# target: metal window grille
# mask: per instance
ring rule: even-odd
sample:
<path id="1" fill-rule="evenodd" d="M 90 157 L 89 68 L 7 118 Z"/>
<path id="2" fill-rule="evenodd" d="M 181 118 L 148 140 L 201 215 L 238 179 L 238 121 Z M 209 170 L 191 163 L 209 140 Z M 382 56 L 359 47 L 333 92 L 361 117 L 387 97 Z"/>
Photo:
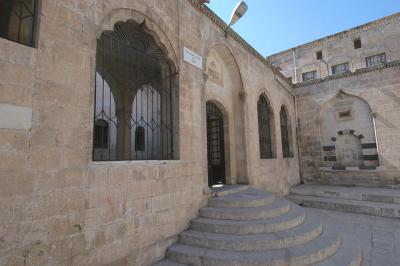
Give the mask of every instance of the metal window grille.
<path id="1" fill-rule="evenodd" d="M 0 0 L 0 37 L 13 41 L 26 45 L 34 47 L 35 38 L 36 22 L 38 5 L 37 0 Z"/>
<path id="2" fill-rule="evenodd" d="M 367 67 L 370 67 L 386 63 L 386 54 L 384 53 L 382 53 L 380 54 L 368 57 L 366 57 L 366 63 Z"/>
<path id="3" fill-rule="evenodd" d="M 95 122 L 94 131 L 94 147 L 97 148 L 105 149 L 108 148 L 108 143 L 109 125 L 107 121 L 101 119 L 97 119 Z"/>
<path id="4" fill-rule="evenodd" d="M 264 96 L 260 96 L 258 103 L 258 117 L 259 133 L 260 159 L 264 159 L 273 158 L 272 148 L 272 144 L 271 125 L 273 122 L 273 113 L 272 113 L 268 103 Z"/>
<path id="5" fill-rule="evenodd" d="M 290 143 L 289 129 L 288 120 L 287 114 L 285 109 L 282 106 L 280 113 L 281 134 L 282 147 L 283 155 L 284 158 L 292 157 Z"/>
<path id="6" fill-rule="evenodd" d="M 140 160 L 171 160 L 175 158 L 175 152 L 177 104 L 177 75 L 172 64 L 164 51 L 156 42 L 147 29 L 145 23 L 139 24 L 130 21 L 117 23 L 112 31 L 104 32 L 97 43 L 96 74 L 95 121 L 99 119 L 106 121 L 109 125 L 108 143 L 106 148 L 99 148 L 93 145 L 93 161 Z"/>
<path id="7" fill-rule="evenodd" d="M 314 71 L 306 72 L 302 74 L 303 81 L 305 81 L 312 80 L 316 78 L 316 74 L 317 72 L 315 69 Z"/>
<path id="8" fill-rule="evenodd" d="M 346 73 L 350 72 L 349 63 L 347 62 L 348 63 L 344 63 L 332 66 L 332 73 L 333 75 Z"/>

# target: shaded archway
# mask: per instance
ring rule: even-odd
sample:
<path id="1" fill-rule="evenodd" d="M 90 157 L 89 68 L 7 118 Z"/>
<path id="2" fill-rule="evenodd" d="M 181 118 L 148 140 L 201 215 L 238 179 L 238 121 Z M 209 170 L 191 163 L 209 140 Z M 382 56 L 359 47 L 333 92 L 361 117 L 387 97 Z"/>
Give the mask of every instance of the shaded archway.
<path id="1" fill-rule="evenodd" d="M 374 124 L 371 108 L 365 100 L 359 97 L 351 95 L 340 90 L 337 95 L 333 97 L 323 105 L 320 118 L 321 126 L 321 140 L 323 156 L 323 166 L 330 167 L 335 170 L 344 170 L 349 167 L 356 167 L 360 169 L 369 169 L 374 168 L 379 165 L 379 161 Z"/>
<path id="2" fill-rule="evenodd" d="M 245 95 L 243 92 L 243 84 L 239 67 L 235 58 L 229 47 L 223 44 L 217 44 L 212 47 L 205 62 L 205 68 L 207 75 L 207 79 L 205 87 L 206 100 L 210 100 L 214 102 L 218 102 L 223 106 L 226 111 L 226 117 L 227 131 L 229 131 L 229 138 L 224 140 L 229 149 L 229 153 L 224 155 L 229 159 L 228 168 L 226 170 L 227 175 L 226 180 L 227 184 L 241 183 L 248 183 L 247 172 L 247 163 L 245 133 L 246 135 L 245 127 L 246 128 L 244 116 L 244 105 Z"/>

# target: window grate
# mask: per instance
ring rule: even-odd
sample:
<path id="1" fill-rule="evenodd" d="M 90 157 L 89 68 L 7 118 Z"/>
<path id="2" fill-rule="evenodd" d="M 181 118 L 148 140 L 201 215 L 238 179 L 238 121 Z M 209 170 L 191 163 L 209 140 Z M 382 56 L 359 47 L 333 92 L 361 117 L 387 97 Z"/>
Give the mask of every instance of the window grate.
<path id="1" fill-rule="evenodd" d="M 368 57 L 366 57 L 366 66 L 369 67 L 375 66 L 378 65 L 385 64 L 386 62 L 386 54 L 384 53 L 382 53 L 380 54 Z"/>
<path id="2" fill-rule="evenodd" d="M 35 36 L 38 4 L 36 0 L 0 0 L 0 37 L 16 42 L 33 47 L 35 40 Z"/>
<path id="3" fill-rule="evenodd" d="M 312 80 L 316 78 L 317 71 L 315 69 L 314 71 L 306 72 L 302 74 L 303 81 L 305 81 Z"/>
<path id="4" fill-rule="evenodd" d="M 272 148 L 272 144 L 271 125 L 273 122 L 273 114 L 266 99 L 264 95 L 259 97 L 258 106 L 258 117 L 259 135 L 260 157 L 262 159 L 266 159 L 273 158 Z"/>
<path id="5" fill-rule="evenodd" d="M 332 74 L 334 75 L 338 74 L 342 74 L 350 72 L 349 63 L 347 62 L 345 63 L 344 63 L 332 66 Z"/>
<path id="6" fill-rule="evenodd" d="M 108 31 L 103 33 L 97 43 L 96 66 L 95 120 L 105 120 L 109 125 L 107 140 L 107 144 L 100 147 L 94 143 L 93 148 L 93 161 L 147 160 L 171 160 L 175 158 L 175 146 L 177 134 L 177 126 L 176 119 L 178 111 L 177 96 L 177 75 L 174 71 L 173 65 L 166 56 L 166 52 L 159 47 L 153 37 L 147 33 L 146 25 L 140 25 L 132 21 L 116 23 L 113 31 Z"/>

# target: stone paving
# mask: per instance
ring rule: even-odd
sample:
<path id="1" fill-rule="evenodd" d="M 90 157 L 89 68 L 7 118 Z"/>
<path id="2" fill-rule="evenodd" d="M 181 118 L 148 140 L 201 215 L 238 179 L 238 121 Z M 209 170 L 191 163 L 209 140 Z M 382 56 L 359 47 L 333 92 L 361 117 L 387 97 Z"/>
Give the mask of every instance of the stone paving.
<path id="1" fill-rule="evenodd" d="M 341 232 L 343 237 L 355 235 L 363 249 L 363 262 L 365 266 L 400 266 L 400 219 L 392 218 L 388 218 L 359 214 L 347 213 L 328 210 L 310 208 L 306 208 L 306 211 L 310 213 L 317 214 L 321 217 L 322 223 L 333 228 L 339 232 Z"/>

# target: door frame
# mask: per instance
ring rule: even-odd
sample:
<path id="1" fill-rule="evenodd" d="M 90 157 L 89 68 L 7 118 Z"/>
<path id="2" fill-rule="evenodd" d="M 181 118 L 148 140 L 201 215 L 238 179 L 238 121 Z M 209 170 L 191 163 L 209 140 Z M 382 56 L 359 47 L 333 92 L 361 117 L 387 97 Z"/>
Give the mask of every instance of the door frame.
<path id="1" fill-rule="evenodd" d="M 217 184 L 226 184 L 227 178 L 226 155 L 225 139 L 226 135 L 225 128 L 226 123 L 225 119 L 227 119 L 224 114 L 223 109 L 219 107 L 216 103 L 207 100 L 206 105 L 206 116 L 207 150 L 207 158 L 208 180 L 208 186 L 211 187 Z M 216 120 L 218 124 L 219 138 L 219 156 L 220 164 L 221 165 L 214 167 L 218 169 L 212 169 L 211 158 L 210 138 L 211 132 L 211 122 L 215 122 Z M 220 177 L 213 176 L 216 171 L 220 172 Z M 210 116 L 214 113 L 214 117 Z M 213 108 L 215 110 L 209 110 Z"/>

